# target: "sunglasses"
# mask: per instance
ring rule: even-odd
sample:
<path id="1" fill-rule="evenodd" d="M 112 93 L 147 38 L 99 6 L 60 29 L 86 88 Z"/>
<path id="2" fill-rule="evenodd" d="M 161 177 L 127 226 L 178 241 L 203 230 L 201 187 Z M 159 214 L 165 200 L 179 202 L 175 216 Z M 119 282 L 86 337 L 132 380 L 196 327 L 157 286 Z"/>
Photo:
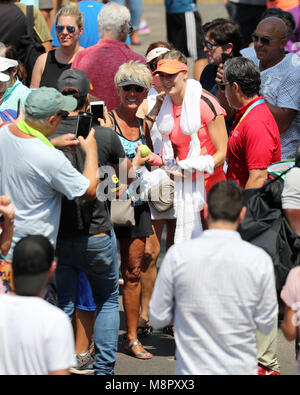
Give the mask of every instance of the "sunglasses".
<path id="1" fill-rule="evenodd" d="M 132 90 L 133 89 L 134 89 L 136 93 L 140 93 L 144 92 L 145 88 L 141 86 L 135 85 L 125 85 L 127 86 L 122 86 L 122 89 L 126 92 L 128 92 Z"/>
<path id="2" fill-rule="evenodd" d="M 255 43 L 259 41 L 264 45 L 269 46 L 272 39 L 271 39 L 267 37 L 261 36 L 256 35 L 258 34 L 252 34 L 252 39 L 254 43 L 255 41 Z"/>
<path id="3" fill-rule="evenodd" d="M 61 34 L 64 30 L 66 28 L 68 33 L 71 34 L 73 34 L 75 31 L 75 27 L 73 26 L 67 25 L 69 26 L 57 25 L 56 28 L 56 32 L 59 34 Z"/>
<path id="4" fill-rule="evenodd" d="M 219 44 L 214 44 L 209 41 L 206 41 L 205 39 L 204 44 L 207 48 L 208 49 L 210 50 L 214 48 L 212 47 L 216 47 L 221 45 Z"/>

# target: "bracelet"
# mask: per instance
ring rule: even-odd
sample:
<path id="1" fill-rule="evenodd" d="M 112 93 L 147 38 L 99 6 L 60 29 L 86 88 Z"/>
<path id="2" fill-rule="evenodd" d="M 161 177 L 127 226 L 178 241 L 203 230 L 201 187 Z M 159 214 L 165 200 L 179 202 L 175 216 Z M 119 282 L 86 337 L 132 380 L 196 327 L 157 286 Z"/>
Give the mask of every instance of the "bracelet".
<path id="1" fill-rule="evenodd" d="M 153 123 L 154 123 L 156 119 L 156 115 L 154 119 L 152 115 L 152 118 L 151 116 L 147 114 L 146 116 L 145 114 L 145 119 L 149 120 Z"/>

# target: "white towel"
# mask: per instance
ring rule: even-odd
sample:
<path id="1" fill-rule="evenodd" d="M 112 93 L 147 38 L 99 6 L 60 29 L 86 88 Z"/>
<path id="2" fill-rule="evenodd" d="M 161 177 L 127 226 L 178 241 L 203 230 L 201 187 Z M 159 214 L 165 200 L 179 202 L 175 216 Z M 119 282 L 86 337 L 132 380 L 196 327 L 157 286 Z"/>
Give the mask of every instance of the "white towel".
<path id="1" fill-rule="evenodd" d="M 188 79 L 183 102 L 180 123 L 180 127 L 183 133 L 191 136 L 191 140 L 188 154 L 186 159 L 178 162 L 179 167 L 185 171 L 186 176 L 183 180 L 179 179 L 175 179 L 174 201 L 174 205 L 176 220 L 176 228 L 174 242 L 177 243 L 194 238 L 199 236 L 202 231 L 202 227 L 200 213 L 204 205 L 206 198 L 204 179 L 204 170 L 213 175 L 214 167 L 214 163 L 213 158 L 209 155 L 201 156 L 201 148 L 198 136 L 198 132 L 201 126 L 201 120 L 200 105 L 202 89 L 201 85 L 197 80 Z M 175 157 L 169 136 L 174 124 L 173 111 L 173 107 L 170 96 L 166 96 L 160 112 L 156 120 L 158 129 L 162 135 L 163 140 L 161 154 L 164 162 Z M 192 181 L 192 174 L 196 169 L 198 172 L 196 179 Z"/>

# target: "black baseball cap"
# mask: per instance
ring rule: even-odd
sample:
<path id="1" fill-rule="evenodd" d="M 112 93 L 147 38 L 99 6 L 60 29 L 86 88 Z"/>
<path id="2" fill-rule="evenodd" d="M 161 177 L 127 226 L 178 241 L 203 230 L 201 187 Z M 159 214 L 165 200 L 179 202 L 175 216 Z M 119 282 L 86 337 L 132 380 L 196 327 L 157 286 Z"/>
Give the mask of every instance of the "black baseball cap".
<path id="1" fill-rule="evenodd" d="M 57 83 L 58 90 L 62 93 L 67 90 L 71 89 L 76 91 L 80 97 L 86 96 L 92 89 L 90 82 L 87 76 L 83 71 L 76 68 L 73 68 L 63 71 L 58 80 Z"/>

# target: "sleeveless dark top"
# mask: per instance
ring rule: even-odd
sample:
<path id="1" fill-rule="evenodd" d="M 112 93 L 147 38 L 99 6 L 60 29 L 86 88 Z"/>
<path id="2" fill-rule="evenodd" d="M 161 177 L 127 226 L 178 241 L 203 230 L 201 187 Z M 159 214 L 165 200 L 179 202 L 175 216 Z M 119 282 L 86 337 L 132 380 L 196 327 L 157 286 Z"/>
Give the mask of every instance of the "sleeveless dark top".
<path id="1" fill-rule="evenodd" d="M 72 63 L 68 64 L 62 64 L 58 62 L 57 61 L 55 57 L 55 50 L 52 50 L 48 52 L 45 66 L 44 71 L 42 75 L 40 83 L 40 87 L 44 86 L 57 88 L 57 81 L 61 74 L 64 70 L 70 69 Z"/>

